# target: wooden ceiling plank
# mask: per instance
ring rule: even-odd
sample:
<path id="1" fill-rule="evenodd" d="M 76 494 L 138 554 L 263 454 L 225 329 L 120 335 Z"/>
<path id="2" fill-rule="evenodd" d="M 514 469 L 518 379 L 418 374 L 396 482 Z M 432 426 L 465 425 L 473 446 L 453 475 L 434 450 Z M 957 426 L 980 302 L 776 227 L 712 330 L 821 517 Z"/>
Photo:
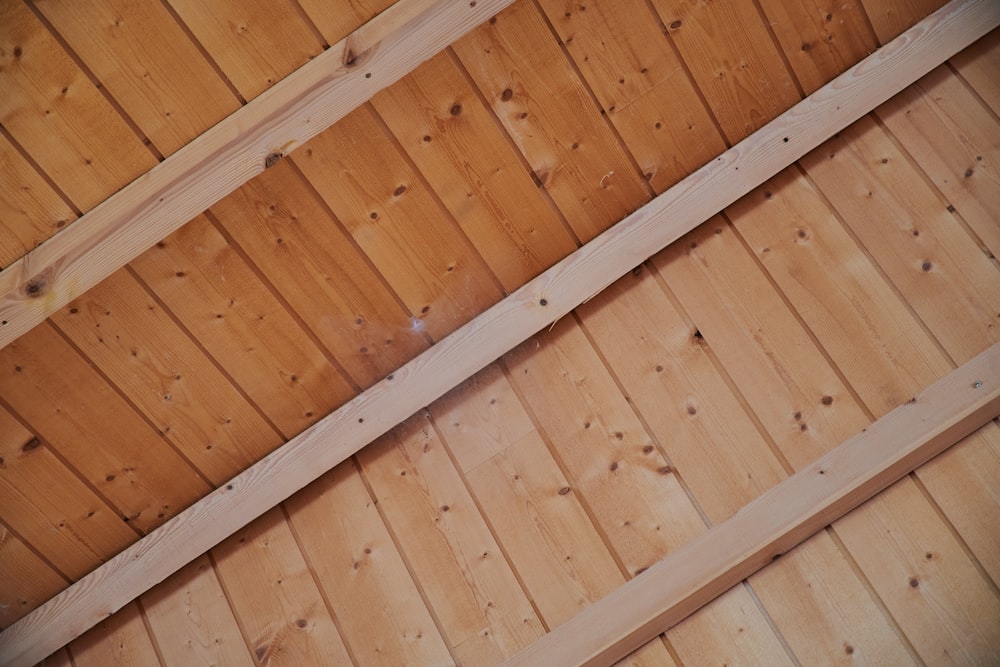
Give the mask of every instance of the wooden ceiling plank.
<path id="1" fill-rule="evenodd" d="M 672 2 L 665 0 L 653 0 L 653 4 L 691 74 L 715 115 L 727 140 L 736 143 L 800 100 L 792 77 L 753 3 L 726 3 Z"/>
<path id="2" fill-rule="evenodd" d="M 249 666 L 255 665 L 250 649 L 246 644 L 235 617 L 208 556 L 202 556 L 175 574 L 161 585 L 141 598 L 150 633 L 156 642 L 167 665 L 191 665 L 195 664 Z M 113 641 L 113 637 L 105 635 L 101 641 Z"/>
<path id="3" fill-rule="evenodd" d="M 345 665 L 353 663 L 336 623 L 319 590 L 281 508 L 274 508 L 212 550 L 218 576 L 225 590 L 232 609 L 240 623 L 250 648 L 261 665 L 275 662 L 278 656 L 292 664 L 309 665 Z"/>
<path id="4" fill-rule="evenodd" d="M 410 0 L 397 4 L 278 83 L 108 199 L 66 229 L 0 273 L 0 346 L 6 345 L 252 177 L 348 113 L 376 93 L 509 4 L 512 0 L 480 0 L 474 3 L 457 3 L 444 0 Z"/>
<path id="5" fill-rule="evenodd" d="M 576 249 L 576 244 L 543 191 L 533 181 L 516 148 L 499 127 L 449 53 L 442 53 L 372 99 L 373 106 L 505 288 L 511 292 Z"/>
<path id="6" fill-rule="evenodd" d="M 863 245 L 953 359 L 961 363 L 1000 339 L 1000 276 L 994 263 L 979 247 L 935 189 L 931 187 L 890 136 L 869 116 L 852 125 L 801 162 L 807 173 L 837 211 L 841 219 Z M 968 178 L 982 177 L 974 172 Z M 882 224 L 869 224 L 876 219 Z"/>
<path id="7" fill-rule="evenodd" d="M 650 195 L 645 183 L 594 102 L 593 95 L 562 50 L 539 8 L 532 2 L 516 4 L 452 46 L 459 60 L 529 164 L 537 183 L 549 193 L 580 241 L 587 242 L 648 200 Z"/>
<path id="8" fill-rule="evenodd" d="M 994 32 L 958 54 L 951 60 L 951 64 L 958 72 L 965 81 L 996 115 L 1000 115 L 1000 82 L 995 72 L 1000 71 L 1000 30 L 994 30 Z"/>
<path id="9" fill-rule="evenodd" d="M 408 569 L 407 565 L 373 499 L 353 461 L 346 461 L 284 503 L 301 551 L 338 620 L 344 640 L 359 665 L 444 665 L 454 661 L 436 624 Z"/>
<path id="10" fill-rule="evenodd" d="M 409 315 L 308 184 L 288 161 L 276 165 L 215 204 L 211 211 L 233 246 L 239 247 L 261 270 L 275 290 L 355 382 L 363 388 L 367 388 L 427 347 L 428 342 L 424 335 L 413 330 Z"/>
<path id="11" fill-rule="evenodd" d="M 879 118 L 956 210 L 995 257 L 1000 257 L 1000 180 L 1000 126 L 995 115 L 944 65 L 875 111 Z"/>
<path id="12" fill-rule="evenodd" d="M 142 612 L 137 603 L 130 603 L 119 613 L 103 622 L 100 627 L 76 640 L 70 647 L 74 666 L 79 667 L 103 667 L 111 664 L 126 667 L 138 667 L 162 664 L 157 654 L 155 646 L 142 618 Z"/>
<path id="13" fill-rule="evenodd" d="M 177 317 L 204 348 L 246 393 L 248 397 L 274 424 L 285 439 L 292 437 L 351 398 L 356 392 L 299 326 L 275 296 L 205 216 L 199 216 L 129 264 L 148 287 Z"/>
<path id="14" fill-rule="evenodd" d="M 620 658 L 768 563 L 996 416 L 1000 411 L 1000 345 L 996 345 L 917 395 L 914 401 L 901 406 L 862 432 L 752 502 L 726 522 L 706 532 L 510 660 L 509 665 L 604 665 Z"/>
<path id="15" fill-rule="evenodd" d="M 636 265 L 807 152 L 837 130 L 846 126 L 1000 23 L 1000 5 L 990 0 L 970 0 L 951 4 L 918 24 L 898 41 L 876 53 L 686 179 L 471 322 L 240 475 L 1 634 L 2 657 L 17 665 L 37 661 L 302 487 L 541 328 L 558 319 Z"/>
<path id="16" fill-rule="evenodd" d="M 700 507 L 690 497 L 676 469 L 653 440 L 574 318 L 565 318 L 550 331 L 539 334 L 527 345 L 522 345 L 503 358 L 510 369 L 511 383 L 516 387 L 550 441 L 554 454 L 563 462 L 570 482 L 587 505 L 629 580 L 707 529 Z M 745 588 L 737 587 L 667 634 L 667 639 L 683 663 L 700 659 L 713 664 L 723 663 L 793 665 L 777 634 Z M 739 642 L 730 641 L 741 627 Z"/>
<path id="17" fill-rule="evenodd" d="M 69 582 L 4 524 L 0 521 L 0 561 L 4 565 L 0 570 L 0 627 L 6 627 L 25 615 L 27 610 L 36 608 L 47 598 L 65 588 Z"/>
<path id="18" fill-rule="evenodd" d="M 547 626 L 554 628 L 622 584 L 626 579 L 592 522 L 585 503 L 571 479 L 567 478 L 531 421 L 499 364 L 493 364 L 430 407 L 434 422 L 476 501 Z M 629 658 L 629 665 L 674 665 L 663 643 L 656 638 Z M 485 452 L 495 452 L 483 460 Z"/>

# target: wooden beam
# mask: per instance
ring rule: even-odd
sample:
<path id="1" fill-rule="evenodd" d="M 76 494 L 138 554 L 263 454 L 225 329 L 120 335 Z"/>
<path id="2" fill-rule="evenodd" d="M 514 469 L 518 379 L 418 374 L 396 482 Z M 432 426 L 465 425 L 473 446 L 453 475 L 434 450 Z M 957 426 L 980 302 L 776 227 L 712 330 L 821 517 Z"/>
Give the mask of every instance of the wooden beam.
<path id="1" fill-rule="evenodd" d="M 746 505 L 730 519 L 708 530 L 511 658 L 506 664 L 522 667 L 557 665 L 609 665 L 631 653 L 780 556 L 1000 414 L 1000 342 L 933 385 L 862 432 Z"/>
<path id="2" fill-rule="evenodd" d="M 242 107 L 63 230 L 0 272 L 0 348 L 5 346 L 213 204 L 322 131 L 514 1 L 506 0 L 457 1 L 453 0 L 401 0 Z"/>
<path id="3" fill-rule="evenodd" d="M 638 264 L 743 195 L 840 130 L 1000 24 L 1000 4 L 992 0 L 954 1 L 660 196 L 297 437 L 92 572 L 0 634 L 0 664 L 30 665 L 51 653 L 309 483 L 537 331 L 561 317 Z"/>

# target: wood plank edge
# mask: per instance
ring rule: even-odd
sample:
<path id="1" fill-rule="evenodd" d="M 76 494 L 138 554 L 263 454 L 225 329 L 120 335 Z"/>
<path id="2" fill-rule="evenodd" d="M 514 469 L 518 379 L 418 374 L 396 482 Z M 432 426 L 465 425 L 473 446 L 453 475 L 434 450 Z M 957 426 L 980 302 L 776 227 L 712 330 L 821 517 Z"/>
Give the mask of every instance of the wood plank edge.
<path id="1" fill-rule="evenodd" d="M 864 502 L 1000 414 L 1000 342 L 882 418 L 811 465 L 776 485 L 724 522 L 708 530 L 508 660 L 505 664 L 526 667 L 537 665 L 609 665 L 620 660 Z"/>
<path id="2" fill-rule="evenodd" d="M 571 311 L 625 273 L 911 83 L 1000 23 L 1000 4 L 988 0 L 955 0 L 951 3 L 619 223 L 310 428 L 0 633 L 0 664 L 31 665 L 83 632 L 303 487 L 542 328 Z"/>
<path id="3" fill-rule="evenodd" d="M 455 2 L 451 0 L 401 0 L 243 106 L 64 229 L 0 272 L 0 348 L 4 347 L 219 200 L 322 131 L 514 1 L 510 0 L 480 0 L 476 2 Z"/>

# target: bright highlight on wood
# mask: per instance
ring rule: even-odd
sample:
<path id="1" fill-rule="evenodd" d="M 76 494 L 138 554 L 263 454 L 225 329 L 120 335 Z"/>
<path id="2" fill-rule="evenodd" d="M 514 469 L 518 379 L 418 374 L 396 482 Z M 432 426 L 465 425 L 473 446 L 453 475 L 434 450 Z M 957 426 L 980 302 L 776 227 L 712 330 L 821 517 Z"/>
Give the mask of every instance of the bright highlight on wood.
<path id="1" fill-rule="evenodd" d="M 617 278 L 843 128 L 1000 23 L 1000 7 L 988 0 L 951 4 L 703 168 L 416 359 L 158 529 L 0 634 L 0 661 L 28 665 L 49 654 L 301 488 L 541 328 L 564 315 Z M 263 162 L 270 148 L 256 156 Z"/>

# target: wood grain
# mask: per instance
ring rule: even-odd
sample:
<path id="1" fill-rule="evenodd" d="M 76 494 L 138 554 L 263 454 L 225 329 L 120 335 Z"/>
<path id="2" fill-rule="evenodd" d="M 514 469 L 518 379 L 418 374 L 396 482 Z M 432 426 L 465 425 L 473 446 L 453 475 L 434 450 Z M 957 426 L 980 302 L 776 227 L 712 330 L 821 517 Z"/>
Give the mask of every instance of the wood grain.
<path id="1" fill-rule="evenodd" d="M 138 5 L 121 0 L 100 0 L 84 4 L 39 0 L 34 5 L 111 95 L 131 120 L 163 155 L 171 154 L 238 108 L 240 103 L 164 5 L 157 3 Z"/>
<path id="2" fill-rule="evenodd" d="M 1000 23 L 1000 6 L 983 0 L 950 6 L 918 25 L 899 43 L 877 53 L 800 104 L 752 137 L 695 173 L 600 238 L 541 275 L 442 342 L 255 465 L 144 540 L 119 555 L 30 616 L 0 634 L 4 659 L 25 664 L 41 658 L 270 508 L 329 469 L 539 329 L 562 316 L 649 256 L 818 144 L 831 132 L 849 123 Z"/>
<path id="3" fill-rule="evenodd" d="M 1000 413 L 1000 346 L 996 346 L 918 395 L 915 403 L 904 405 L 814 463 L 746 506 L 732 518 L 691 541 L 649 570 L 513 658 L 509 664 L 528 665 L 576 665 L 605 664 L 628 653 L 632 648 L 677 622 L 709 600 L 783 553 Z"/>
<path id="4" fill-rule="evenodd" d="M 262 172 L 268 163 L 285 155 L 350 112 L 377 91 L 392 83 L 510 2 L 510 0 L 480 0 L 474 5 L 439 1 L 413 19 L 409 3 L 401 3 L 373 19 L 374 24 L 338 43 L 246 105 L 95 208 L 82 221 L 0 272 L 0 344 L 4 346 L 249 179 Z M 0 117 L 6 127 L 11 119 L 0 107 Z M 73 199 L 86 209 L 85 194 Z M 400 15 L 412 20 L 399 22 Z M 119 145 L 106 140 L 102 145 Z"/>

